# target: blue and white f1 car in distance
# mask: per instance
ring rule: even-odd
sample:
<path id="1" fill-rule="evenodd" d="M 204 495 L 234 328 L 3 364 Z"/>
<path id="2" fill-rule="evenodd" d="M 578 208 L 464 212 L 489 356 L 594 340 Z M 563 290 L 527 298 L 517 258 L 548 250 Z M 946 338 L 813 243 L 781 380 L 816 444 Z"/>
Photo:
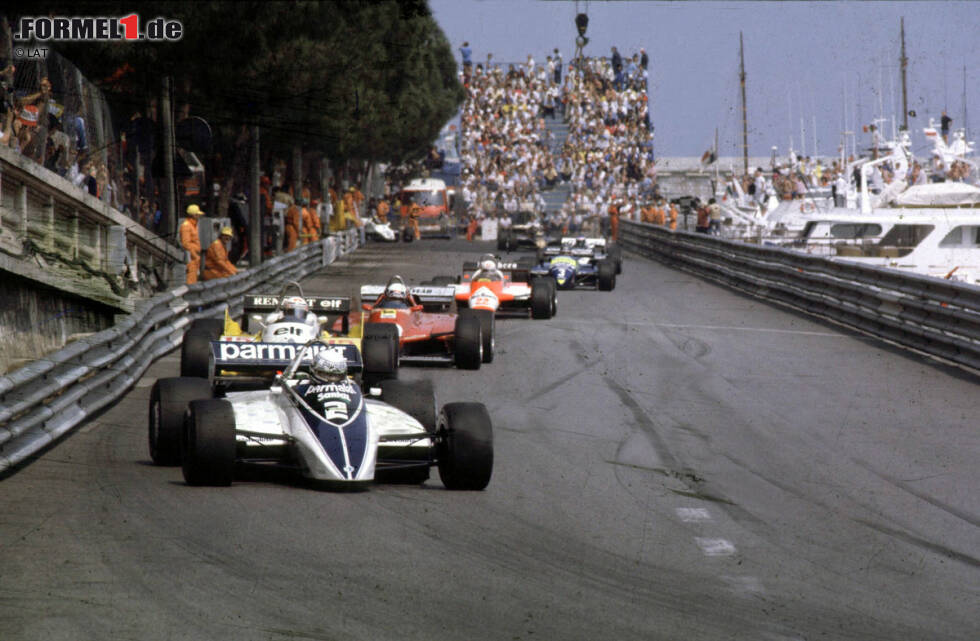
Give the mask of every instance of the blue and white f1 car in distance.
<path id="1" fill-rule="evenodd" d="M 326 382 L 308 374 L 310 359 L 324 349 L 341 353 L 351 369 L 359 367 L 360 357 L 355 345 L 331 345 L 316 339 L 296 347 L 292 361 L 268 389 L 227 393 L 223 398 L 212 398 L 212 386 L 207 379 L 186 377 L 159 379 L 152 388 L 149 409 L 150 442 L 168 449 L 178 443 L 184 478 L 191 485 L 230 485 L 237 466 L 252 464 L 287 468 L 332 487 L 358 487 L 374 481 L 420 483 L 428 479 L 430 466 L 438 466 L 442 482 L 448 489 L 483 490 L 489 482 L 493 465 L 493 439 L 491 422 L 485 406 L 479 403 L 447 403 L 437 414 L 431 382 L 382 381 L 365 393 L 353 379 L 342 374 L 334 382 Z M 215 341 L 213 349 L 220 350 L 222 345 Z"/>
<path id="2" fill-rule="evenodd" d="M 605 246 L 594 241 L 603 239 L 563 238 L 560 245 L 550 245 L 538 253 L 538 264 L 530 269 L 531 278 L 553 278 L 557 289 L 596 289 L 609 292 L 615 288 L 617 270 L 615 261 L 607 256 L 604 251 Z"/>

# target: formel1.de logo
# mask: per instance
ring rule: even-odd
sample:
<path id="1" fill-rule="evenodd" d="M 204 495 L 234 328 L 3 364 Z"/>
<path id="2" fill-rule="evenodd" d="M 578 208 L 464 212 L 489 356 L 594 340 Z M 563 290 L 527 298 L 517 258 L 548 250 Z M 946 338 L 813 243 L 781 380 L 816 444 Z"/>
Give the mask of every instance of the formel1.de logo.
<path id="1" fill-rule="evenodd" d="M 183 37 L 183 26 L 180 21 L 161 17 L 153 18 L 142 25 L 138 14 L 134 13 L 123 17 L 21 17 L 14 25 L 13 35 L 15 40 L 62 41 L 178 41 Z"/>

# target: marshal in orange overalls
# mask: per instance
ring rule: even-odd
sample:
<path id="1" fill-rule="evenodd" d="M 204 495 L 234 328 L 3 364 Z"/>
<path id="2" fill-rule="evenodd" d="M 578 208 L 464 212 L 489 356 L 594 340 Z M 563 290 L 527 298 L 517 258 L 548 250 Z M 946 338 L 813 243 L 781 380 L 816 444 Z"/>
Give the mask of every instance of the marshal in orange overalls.
<path id="1" fill-rule="evenodd" d="M 301 214 L 299 208 L 294 204 L 287 209 L 285 220 L 285 224 L 286 244 L 285 251 L 292 251 L 296 247 L 298 239 L 299 233 L 300 218 Z"/>
<path id="2" fill-rule="evenodd" d="M 422 210 L 422 207 L 416 203 L 413 203 L 409 211 L 409 226 L 412 230 L 415 239 L 420 241 L 419 216 Z"/>
<path id="3" fill-rule="evenodd" d="M 196 205 L 192 205 L 187 208 L 188 217 L 180 224 L 179 234 L 181 246 L 190 254 L 186 269 L 186 284 L 193 284 L 198 282 L 201 263 L 201 247 L 198 226 L 198 219 L 203 213 Z"/>

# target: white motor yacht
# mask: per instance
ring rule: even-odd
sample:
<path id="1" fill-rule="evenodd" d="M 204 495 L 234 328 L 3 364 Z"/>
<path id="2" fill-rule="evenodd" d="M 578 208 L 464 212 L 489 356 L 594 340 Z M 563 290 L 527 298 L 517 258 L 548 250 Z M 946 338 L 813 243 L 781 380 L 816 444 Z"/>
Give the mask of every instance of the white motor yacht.
<path id="1" fill-rule="evenodd" d="M 941 278 L 980 284 L 980 213 L 974 210 L 947 210 L 939 215 L 932 209 L 919 210 L 907 210 L 898 215 L 893 211 L 877 211 L 869 215 L 855 213 L 826 215 L 808 221 L 801 236 L 790 247 L 811 254 L 823 255 L 833 259 L 883 266 Z"/>

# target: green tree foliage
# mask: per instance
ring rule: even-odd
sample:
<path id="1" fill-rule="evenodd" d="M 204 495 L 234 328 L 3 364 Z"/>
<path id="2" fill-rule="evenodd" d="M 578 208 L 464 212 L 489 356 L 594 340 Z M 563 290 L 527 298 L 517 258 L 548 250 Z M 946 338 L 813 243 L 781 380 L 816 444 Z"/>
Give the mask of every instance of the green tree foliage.
<path id="1" fill-rule="evenodd" d="M 253 122 L 264 128 L 263 144 L 285 148 L 295 144 L 325 153 L 330 160 L 402 161 L 422 155 L 463 99 L 450 46 L 424 2 L 352 1 L 326 2 L 294 1 L 190 2 L 140 3 L 138 10 L 142 23 L 157 16 L 180 20 L 185 30 L 180 42 L 62 43 L 58 48 L 107 91 L 112 101 L 130 111 L 158 94 L 162 76 L 173 76 L 179 102 L 190 102 L 192 112 L 229 131 Z M 76 2 L 47 8 L 50 15 L 126 16 L 133 5 L 118 2 Z"/>

